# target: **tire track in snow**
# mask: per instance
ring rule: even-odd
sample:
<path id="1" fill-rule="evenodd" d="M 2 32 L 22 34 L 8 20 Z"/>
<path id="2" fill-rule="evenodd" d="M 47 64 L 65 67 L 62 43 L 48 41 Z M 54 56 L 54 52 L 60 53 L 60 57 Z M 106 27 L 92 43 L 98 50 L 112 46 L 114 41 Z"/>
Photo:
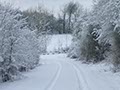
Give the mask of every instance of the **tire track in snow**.
<path id="1" fill-rule="evenodd" d="M 68 63 L 73 67 L 77 76 L 79 85 L 79 90 L 91 90 L 89 87 L 87 82 L 83 74 L 82 70 L 75 65 L 75 64 L 68 62 L 66 63 Z"/>
<path id="2" fill-rule="evenodd" d="M 78 84 L 78 89 L 76 90 L 82 90 L 81 83 L 81 79 L 80 81 L 79 76 L 77 72 L 73 67 L 73 65 L 69 62 L 65 62 L 67 63 L 72 67 L 76 75 Z"/>
<path id="3" fill-rule="evenodd" d="M 56 63 L 58 66 L 57 72 L 55 74 L 50 82 L 45 89 L 46 90 L 52 90 L 56 83 L 60 75 L 62 68 L 62 67 L 61 63 L 56 62 Z"/>

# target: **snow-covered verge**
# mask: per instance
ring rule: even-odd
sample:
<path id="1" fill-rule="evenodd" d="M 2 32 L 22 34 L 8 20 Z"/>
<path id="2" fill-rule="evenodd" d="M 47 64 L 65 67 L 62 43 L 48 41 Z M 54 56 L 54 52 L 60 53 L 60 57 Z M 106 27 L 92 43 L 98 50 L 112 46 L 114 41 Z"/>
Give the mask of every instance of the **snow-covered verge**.
<path id="1" fill-rule="evenodd" d="M 84 80 L 83 84 L 85 84 L 86 84 L 88 88 L 87 89 L 88 90 L 120 90 L 120 75 L 119 71 L 118 73 L 113 73 L 111 70 L 112 66 L 105 63 L 93 64 L 84 64 L 79 61 L 75 61 L 74 64 L 78 67 L 81 72 L 81 76 L 82 76 Z M 84 88 L 85 85 L 83 85 Z M 82 89 L 85 90 L 86 90 L 86 89 Z"/>
<path id="2" fill-rule="evenodd" d="M 71 44 L 72 40 L 72 35 L 68 34 L 64 34 L 60 35 L 53 35 L 52 34 L 51 39 L 47 47 L 47 52 L 50 53 L 48 52 L 61 51 L 59 50 L 64 49 L 68 48 Z"/>

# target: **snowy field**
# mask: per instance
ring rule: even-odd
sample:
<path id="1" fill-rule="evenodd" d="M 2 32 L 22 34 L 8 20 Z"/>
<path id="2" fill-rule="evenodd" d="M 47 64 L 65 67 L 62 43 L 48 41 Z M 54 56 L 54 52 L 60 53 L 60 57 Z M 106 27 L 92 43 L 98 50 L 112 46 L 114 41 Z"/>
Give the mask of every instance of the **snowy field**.
<path id="1" fill-rule="evenodd" d="M 70 46 L 72 41 L 72 36 L 68 34 L 64 35 L 66 34 L 62 35 L 55 35 L 51 36 L 50 42 L 49 42 L 47 47 L 47 51 L 50 52 L 61 49 L 61 48 L 65 48 Z"/>
<path id="2" fill-rule="evenodd" d="M 41 64 L 43 64 L 32 71 L 24 74 L 26 77 L 22 80 L 16 81 L 9 83 L 10 82 L 6 83 L 0 85 L 0 90 L 120 90 L 120 78 L 119 74 L 114 74 L 110 72 L 106 72 L 103 70 L 107 68 L 103 65 L 104 64 L 96 65 L 89 65 L 83 64 L 77 61 L 72 60 L 68 58 L 67 58 L 65 54 L 60 54 L 58 55 L 45 55 L 41 56 Z M 102 68 L 101 66 L 102 65 Z"/>

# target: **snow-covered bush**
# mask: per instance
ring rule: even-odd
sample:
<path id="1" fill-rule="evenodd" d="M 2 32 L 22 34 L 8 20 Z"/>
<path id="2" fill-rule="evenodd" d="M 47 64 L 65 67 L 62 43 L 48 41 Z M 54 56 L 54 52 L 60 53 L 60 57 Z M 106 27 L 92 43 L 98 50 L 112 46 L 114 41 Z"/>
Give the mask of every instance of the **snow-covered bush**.
<path id="1" fill-rule="evenodd" d="M 39 48 L 41 54 L 46 54 L 47 52 L 47 47 L 49 44 L 51 40 L 52 36 L 53 35 L 46 35 L 48 34 L 39 36 L 38 41 L 39 39 L 39 46 L 40 50 Z"/>
<path id="2" fill-rule="evenodd" d="M 98 33 L 99 37 L 98 36 L 98 40 L 101 44 L 101 42 L 108 43 L 110 44 L 110 51 L 109 49 L 110 54 L 107 56 L 111 57 L 111 61 L 115 67 L 115 68 L 119 68 L 120 64 L 120 33 L 119 35 L 120 29 L 120 1 L 118 0 L 101 0 L 96 4 L 94 12 L 98 13 L 95 15 L 93 15 L 97 18 L 95 19 L 96 18 L 92 18 L 96 20 L 93 20 L 99 22 L 100 26 L 101 24 L 101 28 L 98 32 L 98 29 L 96 32 Z M 97 11 L 98 10 L 100 11 Z M 99 16 L 96 16 L 97 15 Z"/>
<path id="3" fill-rule="evenodd" d="M 75 30 L 73 34 L 74 37 L 72 49 L 71 48 L 70 54 L 76 55 L 78 58 L 82 58 L 82 59 L 86 58 L 89 62 L 90 59 L 96 58 L 95 62 L 102 61 L 100 60 L 107 59 L 109 56 L 110 61 L 108 62 L 112 62 L 112 63 L 115 67 L 116 71 L 118 69 L 120 69 L 120 1 L 118 0 L 97 0 L 94 4 L 93 10 L 87 14 L 80 18 L 78 23 L 76 27 L 75 25 Z"/>
<path id="4" fill-rule="evenodd" d="M 89 25 L 84 25 L 80 30 L 78 34 L 77 33 L 77 37 L 76 35 L 74 36 L 78 38 L 73 38 L 75 39 L 75 43 L 74 41 L 73 46 L 75 46 L 72 51 L 73 55 L 70 57 L 76 58 L 76 57 L 80 59 L 80 60 L 84 60 L 89 62 L 93 61 L 91 62 L 96 62 L 100 61 L 98 57 L 100 56 L 99 51 L 99 45 L 97 39 L 96 41 L 97 36 L 95 32 L 94 31 L 95 28 L 97 28 L 97 26 Z"/>

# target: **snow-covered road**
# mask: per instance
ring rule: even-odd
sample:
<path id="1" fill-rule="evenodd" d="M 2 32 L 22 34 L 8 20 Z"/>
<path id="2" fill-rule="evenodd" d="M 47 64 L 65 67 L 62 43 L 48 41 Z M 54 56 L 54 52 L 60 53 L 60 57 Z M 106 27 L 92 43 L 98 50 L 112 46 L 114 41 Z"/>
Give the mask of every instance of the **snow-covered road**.
<path id="1" fill-rule="evenodd" d="M 17 81 L 10 83 L 5 83 L 1 85 L 0 86 L 0 90 L 120 90 L 120 85 L 119 87 L 120 82 L 119 82 L 120 80 L 116 80 L 120 78 L 115 78 L 114 76 L 110 76 L 110 75 L 104 73 L 98 72 L 92 69 L 88 66 L 74 61 L 67 58 L 65 54 L 62 54 L 58 55 L 47 55 L 41 56 L 41 63 L 43 64 L 32 71 L 27 73 L 25 73 L 26 78 L 22 80 Z"/>
<path id="2" fill-rule="evenodd" d="M 56 72 L 55 70 L 55 75 L 52 76 L 54 77 L 50 79 L 52 80 L 50 80 L 48 85 L 46 86 L 44 90 L 82 90 L 80 84 L 81 86 L 79 79 L 78 74 L 73 66 L 70 62 L 69 63 L 66 57 L 65 59 L 65 55 L 53 55 L 51 56 L 46 56 L 48 57 L 44 56 L 42 58 L 44 63 L 47 64 L 51 64 L 53 63 L 57 65 L 58 66 Z"/>

